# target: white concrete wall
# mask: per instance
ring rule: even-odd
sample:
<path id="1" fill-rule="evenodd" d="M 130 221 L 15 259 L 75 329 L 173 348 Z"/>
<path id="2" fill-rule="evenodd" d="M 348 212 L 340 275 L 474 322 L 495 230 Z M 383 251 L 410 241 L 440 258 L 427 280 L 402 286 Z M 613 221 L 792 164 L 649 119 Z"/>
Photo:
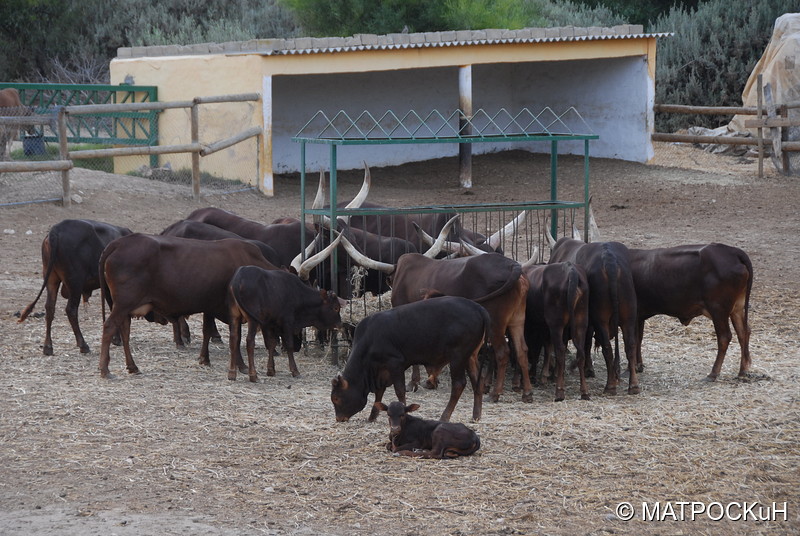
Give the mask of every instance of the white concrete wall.
<path id="1" fill-rule="evenodd" d="M 503 108 L 515 113 L 525 108 L 536 114 L 549 105 L 557 115 L 574 106 L 589 126 L 589 131 L 578 122 L 567 122 L 574 132 L 598 134 L 601 138 L 590 142 L 590 156 L 645 162 L 652 157 L 652 146 L 649 140 L 648 111 L 652 109 L 653 84 L 648 76 L 645 56 L 611 59 L 483 65 L 473 66 L 473 110 L 483 109 L 492 114 Z M 275 173 L 298 172 L 300 160 L 300 144 L 290 140 L 317 111 L 322 110 L 331 117 L 343 109 L 354 118 L 366 109 L 375 116 L 391 110 L 400 115 L 412 109 L 421 115 L 433 109 L 450 114 L 458 105 L 458 69 L 454 67 L 350 74 L 293 76 L 276 76 L 273 80 L 274 115 L 273 134 L 273 160 Z M 365 161 L 371 166 L 383 166 L 457 155 L 459 150 L 455 144 L 399 145 L 338 147 L 338 169 L 357 169 Z M 474 143 L 473 154 L 518 149 L 550 153 L 550 142 L 500 143 Z M 307 144 L 307 171 L 328 167 L 330 150 L 328 145 Z M 583 154 L 584 142 L 559 142 L 559 154 Z"/>

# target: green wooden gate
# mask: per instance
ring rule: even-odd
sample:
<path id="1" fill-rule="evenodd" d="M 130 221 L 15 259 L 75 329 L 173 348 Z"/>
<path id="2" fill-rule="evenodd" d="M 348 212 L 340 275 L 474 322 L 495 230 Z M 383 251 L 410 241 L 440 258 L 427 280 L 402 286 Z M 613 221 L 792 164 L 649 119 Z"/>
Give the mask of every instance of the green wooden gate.
<path id="1" fill-rule="evenodd" d="M 54 84 L 0 83 L 0 89 L 11 87 L 18 89 L 23 105 L 33 107 L 38 115 L 52 113 L 54 118 L 59 107 L 79 105 L 145 102 L 158 102 L 157 86 L 74 84 Z M 158 145 L 158 109 L 145 111 L 100 113 L 88 115 L 71 115 L 67 123 L 68 142 L 113 145 L 151 146 Z M 54 142 L 58 141 L 53 128 L 48 135 L 46 127 L 39 127 L 39 133 L 44 137 L 44 141 Z M 151 166 L 156 167 L 158 163 L 158 155 L 151 155 Z"/>

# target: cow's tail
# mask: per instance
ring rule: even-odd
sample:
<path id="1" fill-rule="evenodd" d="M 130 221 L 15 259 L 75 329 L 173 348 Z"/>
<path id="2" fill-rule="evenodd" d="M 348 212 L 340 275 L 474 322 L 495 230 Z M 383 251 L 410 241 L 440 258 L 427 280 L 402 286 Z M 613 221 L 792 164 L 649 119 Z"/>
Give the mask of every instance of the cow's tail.
<path id="1" fill-rule="evenodd" d="M 99 283 L 102 317 L 103 322 L 105 325 L 106 317 L 106 312 L 105 305 L 108 300 L 109 308 L 110 310 L 113 306 L 111 295 L 105 279 L 105 264 L 108 257 L 115 249 L 113 242 L 102 251 L 98 264 L 98 279 Z"/>
<path id="2" fill-rule="evenodd" d="M 745 252 L 740 250 L 739 259 L 746 268 L 749 274 L 746 291 L 744 311 L 744 322 L 746 329 L 749 329 L 749 304 L 753 281 L 754 277 L 752 264 L 750 258 Z"/>
<path id="3" fill-rule="evenodd" d="M 478 303 L 483 303 L 490 300 L 495 297 L 503 294 L 509 290 L 514 285 L 516 285 L 522 273 L 522 268 L 519 263 L 515 263 L 515 266 L 512 267 L 511 273 L 507 280 L 503 284 L 503 285 L 494 291 L 482 297 L 472 300 Z"/>
<path id="4" fill-rule="evenodd" d="M 570 327 L 574 325 L 574 312 L 582 295 L 579 288 L 579 275 L 572 263 L 568 263 L 568 286 L 567 290 L 568 310 L 568 318 Z"/>
<path id="5" fill-rule="evenodd" d="M 615 345 L 614 366 L 617 370 L 620 364 L 619 337 L 619 320 L 620 316 L 619 297 L 619 266 L 615 256 L 604 246 L 602 257 L 604 269 L 608 275 L 609 279 L 608 284 L 612 308 L 612 318 L 609 328 L 613 329 Z"/>
<path id="6" fill-rule="evenodd" d="M 53 232 L 51 228 L 48 234 L 47 240 L 50 246 L 50 254 L 43 278 L 43 283 L 35 299 L 21 313 L 18 322 L 22 322 L 29 316 L 42 294 L 52 273 L 58 254 L 58 233 Z"/>

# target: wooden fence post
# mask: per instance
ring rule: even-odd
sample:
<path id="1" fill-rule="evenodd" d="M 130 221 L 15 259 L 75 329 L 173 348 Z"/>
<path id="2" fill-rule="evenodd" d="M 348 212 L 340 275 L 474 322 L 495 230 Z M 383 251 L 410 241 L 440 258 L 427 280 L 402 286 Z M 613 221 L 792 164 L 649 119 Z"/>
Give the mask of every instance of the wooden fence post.
<path id="1" fill-rule="evenodd" d="M 58 116 L 57 120 L 58 124 L 59 144 L 59 152 L 61 160 L 69 160 L 69 155 L 67 139 L 66 111 L 62 106 L 58 111 Z M 69 169 L 64 169 L 61 171 L 62 183 L 62 203 L 64 207 L 71 207 L 71 189 L 70 184 Z"/>
<path id="2" fill-rule="evenodd" d="M 193 198 L 197 200 L 200 196 L 200 152 L 194 151 L 191 156 L 192 162 L 192 180 Z M 199 106 L 197 101 L 195 100 L 192 105 L 191 110 L 191 140 L 192 144 L 199 144 Z"/>
<path id="3" fill-rule="evenodd" d="M 757 79 L 757 103 L 758 107 L 757 118 L 760 122 L 763 118 L 763 74 L 758 74 Z M 757 130 L 758 136 L 758 177 L 763 179 L 763 128 L 759 127 Z"/>

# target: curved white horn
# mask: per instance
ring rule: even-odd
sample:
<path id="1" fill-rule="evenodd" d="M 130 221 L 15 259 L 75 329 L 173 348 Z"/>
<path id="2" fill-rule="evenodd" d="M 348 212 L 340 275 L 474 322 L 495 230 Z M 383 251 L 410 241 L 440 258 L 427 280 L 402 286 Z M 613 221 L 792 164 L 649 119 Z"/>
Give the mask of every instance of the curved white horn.
<path id="1" fill-rule="evenodd" d="M 531 255 L 529 259 L 522 264 L 522 267 L 525 268 L 538 264 L 539 260 L 539 248 L 537 243 L 534 247 Z"/>
<path id="2" fill-rule="evenodd" d="M 348 209 L 355 208 L 360 208 L 363 203 L 368 195 L 371 184 L 371 177 L 369 169 L 365 161 L 364 163 L 365 173 L 363 182 L 358 194 L 344 207 Z"/>
<path id="3" fill-rule="evenodd" d="M 430 247 L 434 245 L 435 239 L 423 230 L 416 222 L 412 222 L 418 235 L 423 243 Z M 449 253 L 457 253 L 461 252 L 462 248 L 461 244 L 454 242 L 445 240 L 441 249 Z"/>
<path id="4" fill-rule="evenodd" d="M 312 204 L 312 209 L 320 209 L 324 207 L 325 200 L 327 196 L 327 183 L 324 170 L 320 168 L 320 176 L 317 193 Z"/>
<path id="5" fill-rule="evenodd" d="M 461 215 L 455 214 L 445 225 L 442 229 L 433 245 L 423 255 L 430 258 L 435 258 L 441 251 L 448 235 L 451 229 Z"/>
<path id="6" fill-rule="evenodd" d="M 525 211 L 521 211 L 519 215 L 507 224 L 505 225 L 503 229 L 496 232 L 488 238 L 488 243 L 492 250 L 497 250 L 501 244 L 504 236 L 515 233 L 518 226 L 521 225 L 524 220 L 526 215 Z"/>
<path id="7" fill-rule="evenodd" d="M 591 205 L 591 197 L 589 203 L 589 240 L 592 242 L 598 242 L 602 241 L 598 226 L 594 217 L 593 212 Z"/>
<path id="8" fill-rule="evenodd" d="M 395 266 L 394 264 L 384 263 L 370 258 L 363 254 L 341 234 L 338 235 L 337 240 L 341 239 L 342 245 L 353 260 L 359 265 L 366 268 L 380 271 L 389 274 L 393 273 Z"/>
<path id="9" fill-rule="evenodd" d="M 311 270 L 326 259 L 338 245 L 342 236 L 340 234 L 336 239 L 331 242 L 325 249 L 308 258 L 297 268 L 298 276 L 304 280 L 308 280 Z"/>
<path id="10" fill-rule="evenodd" d="M 572 229 L 572 238 L 576 240 L 583 241 L 582 234 L 575 224 L 573 222 Z"/>
<path id="11" fill-rule="evenodd" d="M 316 247 L 317 240 L 315 239 L 305 248 L 304 252 L 299 253 L 291 262 L 290 265 L 299 273 L 301 266 L 303 257 L 307 258 L 311 257 Z"/>
<path id="12" fill-rule="evenodd" d="M 476 256 L 484 254 L 488 254 L 488 252 L 484 251 L 469 243 L 462 240 L 460 242 L 462 248 L 471 256 Z"/>
<path id="13" fill-rule="evenodd" d="M 556 241 L 553 237 L 550 230 L 549 222 L 548 218 L 545 218 L 544 223 L 544 231 L 545 237 L 551 250 L 555 247 Z"/>

